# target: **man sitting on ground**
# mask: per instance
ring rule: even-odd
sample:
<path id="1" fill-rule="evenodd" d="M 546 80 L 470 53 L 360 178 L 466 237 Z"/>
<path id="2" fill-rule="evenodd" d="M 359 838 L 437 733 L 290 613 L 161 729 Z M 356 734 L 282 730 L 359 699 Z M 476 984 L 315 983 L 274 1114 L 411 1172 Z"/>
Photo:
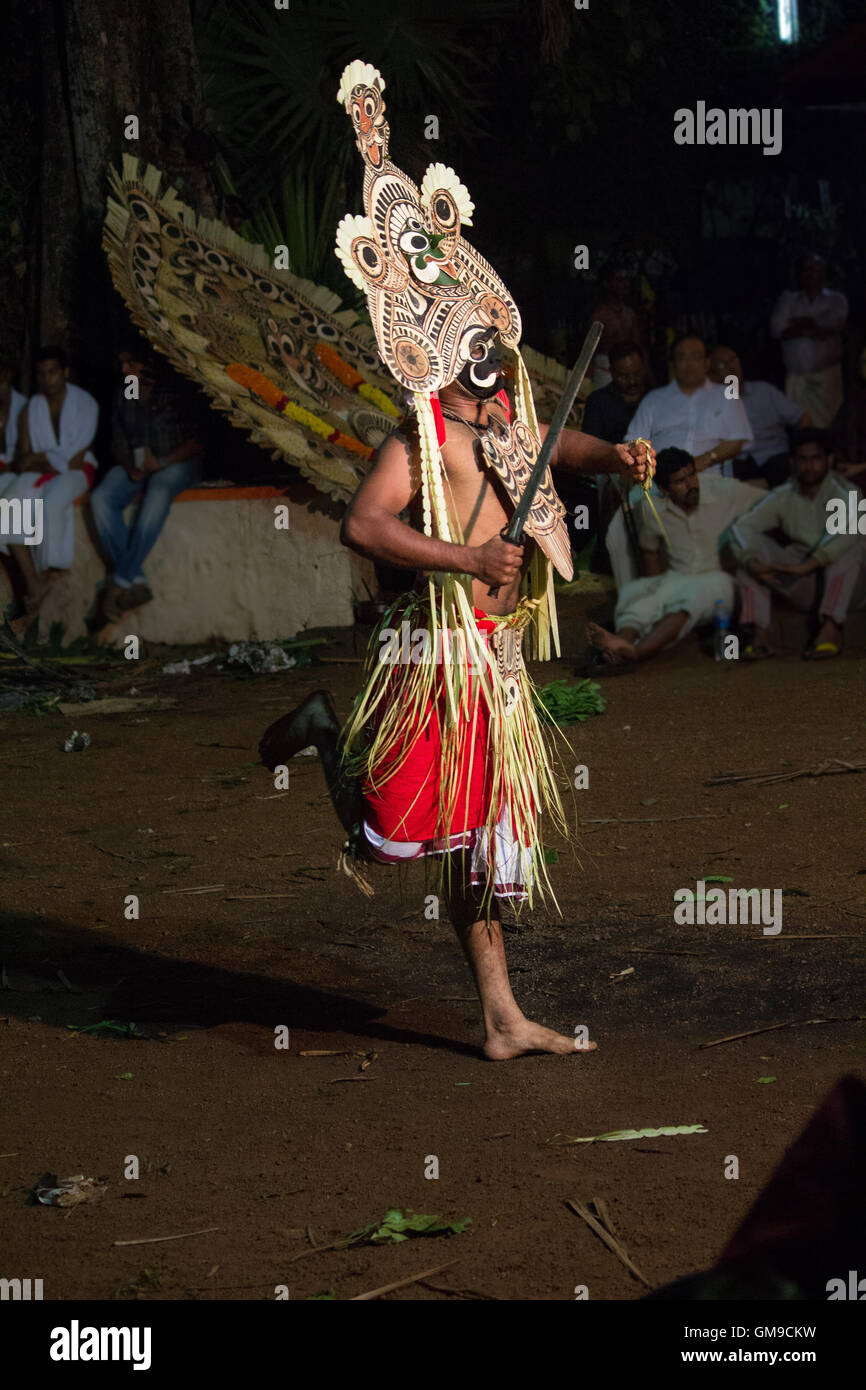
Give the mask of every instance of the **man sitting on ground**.
<path id="1" fill-rule="evenodd" d="M 774 655 L 768 632 L 771 614 L 771 590 L 783 594 L 794 606 L 813 615 L 813 635 L 803 653 L 804 659 L 819 660 L 839 656 L 842 646 L 842 629 L 863 559 L 863 543 L 858 534 L 834 534 L 828 531 L 828 503 L 842 498 L 848 516 L 851 492 L 859 505 L 860 493 L 853 483 L 834 474 L 830 440 L 825 431 L 813 428 L 797 432 L 791 441 L 792 479 L 767 494 L 747 513 L 730 527 L 730 546 L 740 566 L 736 576 L 742 597 L 741 620 L 747 637 L 742 659 L 760 660 Z M 788 539 L 784 546 L 765 534 L 779 527 Z"/>
<path id="2" fill-rule="evenodd" d="M 764 479 L 770 489 L 788 480 L 790 468 L 788 430 L 808 428 L 812 423 L 810 415 L 775 386 L 765 381 L 745 381 L 741 360 L 734 349 L 718 344 L 710 354 L 709 378 L 722 386 L 735 386 L 746 412 L 754 439 L 748 450 L 728 465 L 734 477 L 746 481 Z"/>
<path id="3" fill-rule="evenodd" d="M 117 354 L 123 380 L 136 379 L 138 396 L 127 399 L 127 385 L 120 386 L 115 400 L 112 423 L 112 449 L 116 462 L 93 493 L 91 504 L 95 526 L 113 567 L 113 577 L 101 596 L 102 625 L 116 623 L 125 614 L 152 600 L 153 595 L 142 569 L 161 531 L 177 494 L 198 484 L 202 475 L 202 449 L 188 420 L 189 406 L 168 383 L 150 348 L 128 344 Z M 124 520 L 124 511 L 140 495 L 142 501 L 130 526 Z"/>
<path id="4" fill-rule="evenodd" d="M 593 622 L 586 629 L 586 638 L 598 655 L 592 674 L 603 675 L 623 672 L 681 640 L 698 624 L 710 620 L 719 601 L 730 614 L 734 601 L 734 580 L 720 568 L 718 549 L 720 533 L 762 494 L 747 484 L 715 474 L 697 474 L 694 458 L 684 450 L 669 447 L 658 454 L 654 480 L 660 493 L 657 520 L 644 500 L 639 509 L 638 535 L 646 577 L 631 580 L 619 592 L 614 618 L 614 634 Z M 667 551 L 667 570 L 660 550 L 663 542 Z"/>

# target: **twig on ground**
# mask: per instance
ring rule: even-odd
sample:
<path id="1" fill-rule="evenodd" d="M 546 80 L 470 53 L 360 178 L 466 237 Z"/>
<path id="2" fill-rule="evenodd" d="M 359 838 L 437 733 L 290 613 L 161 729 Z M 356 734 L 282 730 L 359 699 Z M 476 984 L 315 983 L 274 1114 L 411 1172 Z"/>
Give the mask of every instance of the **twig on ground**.
<path id="1" fill-rule="evenodd" d="M 630 1272 L 635 1277 L 647 1288 L 653 1287 L 630 1258 L 621 1243 L 587 1207 L 580 1203 L 567 1198 L 566 1203 L 593 1231 Z M 593 1199 L 593 1203 L 598 1211 L 597 1199 Z"/>
<path id="2" fill-rule="evenodd" d="M 117 858 L 125 861 L 134 863 L 145 864 L 150 861 L 126 855 L 105 848 L 95 842 L 87 842 L 94 848 L 108 856 Z"/>
<path id="3" fill-rule="evenodd" d="M 845 1016 L 847 1017 L 797 1019 L 753 1029 L 708 1042 L 699 1045 L 699 1050 L 705 1049 L 733 1041 L 760 1034 L 790 1027 L 811 1025 L 861 1021 L 866 1021 L 866 1016 Z"/>
<path id="4" fill-rule="evenodd" d="M 418 1274 L 401 1279 L 354 1297 L 351 1301 L 367 1301 L 377 1298 L 384 1294 L 440 1273 L 445 1269 L 456 1263 L 458 1259 L 453 1259 L 440 1266 L 422 1271 Z"/>
<path id="5" fill-rule="evenodd" d="M 807 777 L 815 778 L 822 776 L 861 772 L 866 771 L 866 761 L 852 763 L 838 758 L 832 758 L 813 768 L 802 768 L 780 773 L 723 774 L 705 781 L 704 786 L 714 786 L 748 783 L 765 785 Z"/>
<path id="6" fill-rule="evenodd" d="M 197 1231 L 162 1237 L 157 1237 L 118 1241 L 113 1242 L 113 1246 L 126 1246 L 137 1245 L 145 1243 L 156 1243 L 187 1238 L 217 1231 L 221 1228 L 213 1227 Z"/>

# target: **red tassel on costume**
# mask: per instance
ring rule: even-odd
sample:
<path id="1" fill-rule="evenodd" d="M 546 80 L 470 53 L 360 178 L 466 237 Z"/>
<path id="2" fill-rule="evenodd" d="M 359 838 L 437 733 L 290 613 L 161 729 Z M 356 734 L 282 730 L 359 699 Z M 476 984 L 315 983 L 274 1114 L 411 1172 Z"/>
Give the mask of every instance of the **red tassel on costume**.
<path id="1" fill-rule="evenodd" d="M 496 397 L 502 405 L 506 413 L 507 420 L 511 423 L 512 411 L 510 401 L 504 388 L 498 392 Z"/>
<path id="2" fill-rule="evenodd" d="M 446 438 L 446 429 L 443 415 L 441 409 L 438 393 L 431 393 L 430 400 L 435 422 L 437 441 L 440 448 L 444 445 Z"/>

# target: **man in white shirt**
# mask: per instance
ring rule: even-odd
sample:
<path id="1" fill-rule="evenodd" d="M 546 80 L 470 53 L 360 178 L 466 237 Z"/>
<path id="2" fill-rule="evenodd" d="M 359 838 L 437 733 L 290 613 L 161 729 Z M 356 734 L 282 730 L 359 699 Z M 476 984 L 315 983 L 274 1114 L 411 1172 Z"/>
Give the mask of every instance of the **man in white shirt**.
<path id="1" fill-rule="evenodd" d="M 723 462 L 740 454 L 744 444 L 752 441 L 752 433 L 742 401 L 727 398 L 725 388 L 707 379 L 709 363 L 705 346 L 700 337 L 686 336 L 674 343 L 671 354 L 674 379 L 666 386 L 650 391 L 642 400 L 628 427 L 627 439 L 650 438 L 657 452 L 670 447 L 681 449 L 692 455 L 696 472 L 711 469 L 719 473 Z"/>
<path id="2" fill-rule="evenodd" d="M 586 629 L 587 640 L 600 656 L 592 669 L 594 674 L 616 674 L 658 654 L 663 649 L 679 641 L 697 625 L 710 619 L 718 602 L 730 615 L 735 597 L 733 578 L 721 569 L 718 554 L 719 535 L 763 494 L 745 483 L 713 473 L 696 474 L 695 460 L 685 451 L 669 447 L 658 453 L 655 480 L 660 494 L 655 518 L 645 500 L 639 505 L 638 536 L 646 577 L 632 580 L 620 589 L 614 617 L 614 634 L 591 622 Z M 662 544 L 667 552 L 667 570 L 663 562 Z"/>
<path id="3" fill-rule="evenodd" d="M 847 321 L 848 305 L 844 294 L 825 288 L 826 266 L 820 255 L 807 254 L 798 263 L 799 290 L 782 292 L 771 316 L 770 327 L 772 336 L 780 340 L 786 373 L 786 394 L 810 414 L 815 427 L 830 427 L 841 406 L 844 396 L 842 376 L 842 332 Z"/>
<path id="4" fill-rule="evenodd" d="M 732 348 L 719 344 L 710 353 L 709 375 L 711 380 L 722 385 L 735 385 L 745 409 L 754 436 L 751 445 L 742 455 L 726 466 L 733 476 L 744 481 L 764 479 L 770 489 L 788 480 L 790 468 L 788 430 L 808 428 L 812 424 L 810 414 L 768 381 L 745 381 L 740 357 Z"/>

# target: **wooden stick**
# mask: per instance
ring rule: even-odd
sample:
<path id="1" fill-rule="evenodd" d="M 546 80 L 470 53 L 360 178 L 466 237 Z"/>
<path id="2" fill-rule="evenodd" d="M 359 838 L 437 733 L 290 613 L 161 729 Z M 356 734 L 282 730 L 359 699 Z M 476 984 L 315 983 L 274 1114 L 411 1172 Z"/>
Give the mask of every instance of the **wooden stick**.
<path id="1" fill-rule="evenodd" d="M 853 773 L 866 771 L 866 762 L 853 763 L 837 759 L 831 759 L 813 768 L 803 768 L 781 773 L 725 774 L 706 780 L 704 786 L 715 786 L 743 782 L 762 783 L 778 782 L 808 777 L 816 777 L 828 775 L 837 775 L 847 772 Z"/>
<path id="2" fill-rule="evenodd" d="M 435 1275 L 458 1262 L 456 1258 L 439 1266 L 423 1271 L 418 1274 L 398 1280 L 354 1297 L 351 1301 L 368 1301 L 379 1297 L 384 1294 Z"/>
<path id="3" fill-rule="evenodd" d="M 817 1018 L 798 1020 L 791 1020 L 773 1025 L 768 1025 L 700 1044 L 699 1050 L 708 1048 L 748 1037 L 794 1026 L 802 1026 L 816 1024 L 823 1024 L 858 1021 L 864 1021 L 864 1016 L 849 1016 L 837 1018 Z"/>
<path id="4" fill-rule="evenodd" d="M 233 895 L 227 897 L 223 900 L 230 902 L 235 901 L 260 900 L 281 898 L 279 899 L 297 899 L 298 895 L 294 893 L 278 893 L 274 894 Z"/>
<path id="5" fill-rule="evenodd" d="M 162 890 L 164 894 L 185 894 L 209 892 L 224 890 L 225 884 L 216 884 L 182 888 L 174 888 Z"/>
<path id="6" fill-rule="evenodd" d="M 163 1237 L 145 1238 L 132 1240 L 114 1241 L 113 1246 L 126 1246 L 139 1245 L 145 1243 L 156 1243 L 187 1238 L 217 1231 L 221 1228 L 213 1227 L 198 1231 Z"/>
<path id="7" fill-rule="evenodd" d="M 566 1203 L 577 1215 L 581 1217 L 606 1246 L 643 1285 L 648 1288 L 653 1287 L 642 1273 L 634 1264 L 619 1241 L 608 1232 L 600 1221 L 595 1218 L 583 1204 L 567 1198 Z"/>

